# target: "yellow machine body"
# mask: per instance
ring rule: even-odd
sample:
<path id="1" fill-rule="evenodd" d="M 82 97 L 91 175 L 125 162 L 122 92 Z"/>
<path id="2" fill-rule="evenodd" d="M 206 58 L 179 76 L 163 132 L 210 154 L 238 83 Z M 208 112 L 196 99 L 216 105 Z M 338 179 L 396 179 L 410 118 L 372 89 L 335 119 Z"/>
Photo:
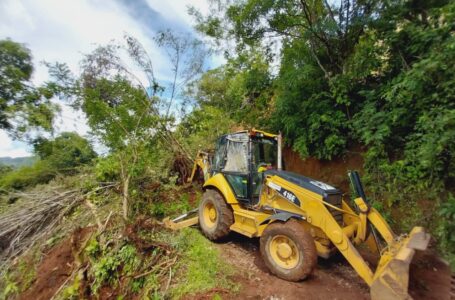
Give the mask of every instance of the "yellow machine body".
<path id="1" fill-rule="evenodd" d="M 239 202 L 231 186 L 223 173 L 207 174 L 203 189 L 214 189 L 221 194 L 226 202 L 232 209 L 234 221 L 230 229 L 248 237 L 260 237 L 268 226 L 275 222 L 285 222 L 290 219 L 297 219 L 311 234 L 314 240 L 317 252 L 320 257 L 327 258 L 337 251 L 341 253 L 365 282 L 370 286 L 372 299 L 408 299 L 409 265 L 416 250 L 425 250 L 429 241 L 429 236 L 422 227 L 416 227 L 407 235 L 398 236 L 392 230 L 386 221 L 377 210 L 369 206 L 363 198 L 359 197 L 354 200 L 357 213 L 352 209 L 342 197 L 325 197 L 288 179 L 277 172 L 264 172 L 264 177 L 258 201 L 252 207 L 247 207 Z M 372 251 L 381 254 L 376 270 L 372 270 L 356 248 L 360 244 L 364 244 Z M 198 221 L 196 216 L 181 226 L 167 220 L 169 227 L 179 228 L 194 224 Z M 204 156 L 194 166 L 209 169 L 209 160 Z M 380 249 L 377 233 L 386 245 Z M 312 181 L 316 186 L 329 186 L 317 181 Z M 278 135 L 261 132 L 272 138 Z"/>
<path id="2" fill-rule="evenodd" d="M 263 190 L 260 197 L 260 205 L 296 214 L 302 216 L 302 224 L 310 230 L 315 242 L 318 255 L 327 259 L 336 249 L 343 255 L 356 271 L 361 278 L 371 287 L 371 294 L 373 299 L 404 299 L 408 297 L 409 264 L 416 250 L 422 250 L 426 249 L 429 239 L 422 227 L 415 227 L 409 235 L 396 236 L 379 212 L 373 208 L 359 214 L 355 213 L 343 199 L 341 208 L 324 201 L 320 195 L 304 189 L 277 176 L 271 176 L 266 178 Z M 206 182 L 204 187 L 217 189 L 231 205 L 234 214 L 235 222 L 230 229 L 249 237 L 260 237 L 262 233 L 269 224 L 263 222 L 274 213 L 258 212 L 245 209 L 240 206 L 222 174 L 217 174 Z M 387 244 L 386 250 L 382 254 L 375 273 L 368 265 L 357 250 L 356 246 L 364 242 L 371 251 L 378 252 L 377 246 L 371 234 L 366 240 L 367 221 L 373 225 Z M 293 204 L 278 193 L 272 186 L 277 185 L 293 192 L 300 199 L 305 199 L 300 206 Z M 344 218 L 341 226 L 329 211 L 330 208 L 341 213 Z M 360 197 L 355 200 L 359 207 L 368 207 Z"/>

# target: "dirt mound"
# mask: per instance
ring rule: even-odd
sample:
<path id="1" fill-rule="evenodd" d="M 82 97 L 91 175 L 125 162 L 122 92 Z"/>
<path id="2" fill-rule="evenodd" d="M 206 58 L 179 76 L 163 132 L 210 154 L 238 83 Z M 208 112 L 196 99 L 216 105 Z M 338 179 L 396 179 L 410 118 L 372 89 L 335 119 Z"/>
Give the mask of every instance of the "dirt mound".
<path id="1" fill-rule="evenodd" d="M 39 265 L 37 271 L 38 276 L 34 283 L 23 293 L 19 297 L 19 299 L 28 300 L 26 299 L 44 300 L 51 299 L 71 275 L 74 267 L 75 259 L 73 253 L 78 250 L 89 235 L 94 229 L 92 226 L 75 230 L 71 236 L 60 243 L 45 254 L 43 259 Z"/>
<path id="2" fill-rule="evenodd" d="M 415 299 L 424 299 L 433 300 L 440 299 L 450 299 L 451 285 L 451 271 L 447 263 L 440 259 L 431 249 L 424 252 L 417 251 L 410 268 L 409 294 Z"/>

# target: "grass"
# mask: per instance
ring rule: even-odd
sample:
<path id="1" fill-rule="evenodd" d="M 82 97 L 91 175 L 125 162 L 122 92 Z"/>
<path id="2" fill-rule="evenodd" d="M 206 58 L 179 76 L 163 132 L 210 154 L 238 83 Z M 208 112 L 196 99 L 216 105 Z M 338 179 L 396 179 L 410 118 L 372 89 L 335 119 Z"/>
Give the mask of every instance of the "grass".
<path id="1" fill-rule="evenodd" d="M 56 172 L 51 168 L 47 162 L 43 161 L 38 161 L 31 166 L 24 166 L 18 169 L 12 171 L 6 174 L 0 178 L 0 187 L 7 190 L 10 189 L 21 189 L 39 184 L 47 183 L 56 176 Z"/>
<path id="2" fill-rule="evenodd" d="M 25 256 L 20 257 L 12 268 L 9 269 L 0 280 L 0 300 L 14 298 L 14 294 L 15 295 L 19 294 L 29 288 L 37 277 L 36 266 L 40 258 L 41 254 L 38 247 L 36 246 L 31 249 L 32 251 Z"/>
<path id="3" fill-rule="evenodd" d="M 172 268 L 172 283 L 167 291 L 163 294 L 163 290 L 155 291 L 157 298 L 167 298 L 178 299 L 187 296 L 205 292 L 215 288 L 220 288 L 236 292 L 239 288 L 230 278 L 235 272 L 234 268 L 223 261 L 216 246 L 202 235 L 199 230 L 192 228 L 185 228 L 175 232 L 167 230 L 147 231 L 140 231 L 141 238 L 164 242 L 171 245 L 173 249 L 177 252 L 178 258 L 177 262 Z M 153 299 L 152 295 L 148 295 Z"/>
<path id="4" fill-rule="evenodd" d="M 178 266 L 178 272 L 181 272 L 177 280 L 177 284 L 173 288 L 171 294 L 173 298 L 180 298 L 185 295 L 198 293 L 206 291 L 216 287 L 223 288 L 234 291 L 238 290 L 238 286 L 228 278 L 234 274 L 234 269 L 223 261 L 220 256 L 218 249 L 197 230 L 192 228 L 187 228 L 180 231 L 175 238 L 175 246 L 182 253 L 182 257 L 179 261 Z"/>

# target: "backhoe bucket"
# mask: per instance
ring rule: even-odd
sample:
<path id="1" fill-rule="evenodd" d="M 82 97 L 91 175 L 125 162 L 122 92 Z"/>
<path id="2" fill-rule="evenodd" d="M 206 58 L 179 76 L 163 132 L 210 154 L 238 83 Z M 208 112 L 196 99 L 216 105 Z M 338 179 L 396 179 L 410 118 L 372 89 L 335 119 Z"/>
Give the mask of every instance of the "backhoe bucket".
<path id="1" fill-rule="evenodd" d="M 425 232 L 423 227 L 414 227 L 408 236 L 398 240 L 392 245 L 390 245 L 386 252 L 381 256 L 370 291 L 371 297 L 374 300 L 382 299 L 386 300 L 391 299 L 412 299 L 408 293 L 409 273 L 409 267 L 416 250 L 425 250 L 427 247 L 431 236 Z"/>

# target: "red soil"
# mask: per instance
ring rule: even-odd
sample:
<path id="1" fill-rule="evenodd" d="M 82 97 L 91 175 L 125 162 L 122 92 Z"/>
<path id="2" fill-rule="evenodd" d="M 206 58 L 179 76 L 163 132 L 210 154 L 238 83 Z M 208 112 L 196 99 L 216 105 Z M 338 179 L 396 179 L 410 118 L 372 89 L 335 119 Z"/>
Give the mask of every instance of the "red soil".
<path id="1" fill-rule="evenodd" d="M 310 177 L 332 185 L 346 192 L 349 190 L 349 183 L 347 173 L 350 170 L 363 170 L 363 165 L 364 161 L 362 155 L 363 151 L 360 147 L 356 147 L 349 151 L 341 158 L 335 158 L 330 161 L 319 160 L 315 158 L 310 158 L 303 160 L 300 158 L 299 154 L 288 148 L 283 149 L 283 155 L 285 167 L 286 170 Z"/>
<path id="2" fill-rule="evenodd" d="M 91 227 L 87 227 L 74 231 L 72 235 L 44 254 L 43 259 L 39 265 L 37 271 L 37 278 L 33 284 L 23 293 L 19 297 L 19 299 L 24 300 L 32 299 L 39 300 L 51 299 L 70 276 L 74 267 L 74 260 L 73 251 L 77 250 L 83 242 L 94 229 Z"/>
<path id="3" fill-rule="evenodd" d="M 237 271 L 233 280 L 240 284 L 240 290 L 237 294 L 221 289 L 214 289 L 202 294 L 192 295 L 187 299 L 213 299 L 214 295 L 218 294 L 224 299 L 319 299 L 323 300 L 330 299 L 370 299 L 368 287 L 341 255 L 337 255 L 327 260 L 319 259 L 318 264 L 312 275 L 302 282 L 290 282 L 277 278 L 268 271 L 259 253 L 259 244 L 257 239 L 249 239 L 240 235 L 233 233 L 226 243 L 217 244 L 223 258 L 229 264 Z M 450 300 L 450 267 L 429 250 L 416 254 L 410 269 L 410 276 L 409 293 L 416 300 L 433 299 Z"/>

